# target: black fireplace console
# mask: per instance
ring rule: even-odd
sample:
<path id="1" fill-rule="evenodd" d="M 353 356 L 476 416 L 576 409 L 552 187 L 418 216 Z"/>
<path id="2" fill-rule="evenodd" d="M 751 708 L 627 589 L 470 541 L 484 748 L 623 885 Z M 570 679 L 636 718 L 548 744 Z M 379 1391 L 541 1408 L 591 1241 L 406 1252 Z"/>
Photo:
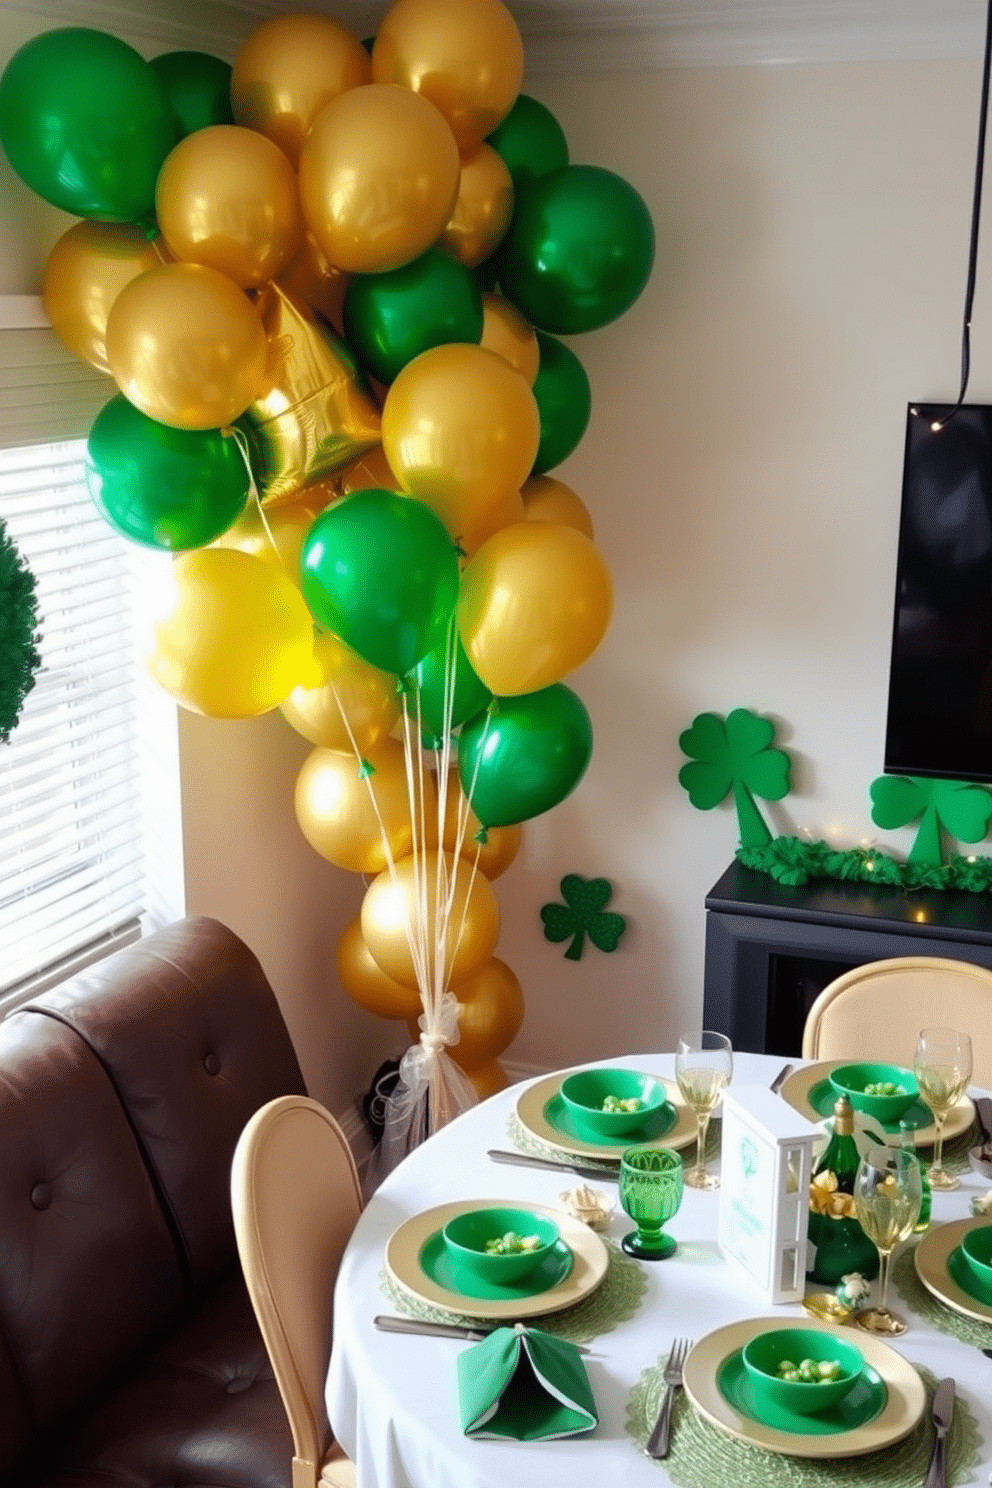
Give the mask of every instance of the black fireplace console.
<path id="1" fill-rule="evenodd" d="M 703 1026 L 726 1033 L 738 1050 L 799 1055 L 806 1016 L 819 991 L 844 971 L 874 960 L 910 955 L 944 956 L 992 968 L 992 899 L 987 895 L 957 891 L 909 890 L 823 879 L 791 888 L 734 861 L 707 895 Z"/>

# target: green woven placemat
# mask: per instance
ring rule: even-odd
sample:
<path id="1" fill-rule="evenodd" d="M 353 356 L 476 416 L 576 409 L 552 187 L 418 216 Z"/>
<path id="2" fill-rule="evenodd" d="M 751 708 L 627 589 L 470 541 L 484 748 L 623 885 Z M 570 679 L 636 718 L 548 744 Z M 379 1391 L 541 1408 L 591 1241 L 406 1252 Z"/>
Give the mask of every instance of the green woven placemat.
<path id="1" fill-rule="evenodd" d="M 508 1139 L 518 1150 L 530 1155 L 548 1158 L 558 1161 L 581 1162 L 583 1166 L 592 1166 L 602 1170 L 605 1177 L 616 1178 L 619 1161 L 619 1152 L 616 1161 L 578 1155 L 556 1146 L 537 1136 L 522 1124 L 514 1111 L 509 1118 L 507 1128 Z M 705 1150 L 707 1164 L 717 1159 L 720 1151 L 720 1135 L 723 1124 L 719 1121 L 711 1121 L 707 1135 Z M 689 1166 L 695 1162 L 696 1146 L 695 1138 L 682 1152 L 684 1166 Z"/>
<path id="2" fill-rule="evenodd" d="M 643 1267 L 620 1251 L 611 1241 L 605 1240 L 608 1256 L 608 1266 L 603 1282 L 594 1291 L 570 1308 L 533 1319 L 535 1326 L 576 1344 L 587 1343 L 631 1319 L 636 1313 L 643 1299 L 648 1283 L 647 1273 Z M 396 1310 L 421 1319 L 477 1325 L 479 1320 L 467 1315 L 456 1315 L 415 1297 L 398 1287 L 384 1268 L 379 1275 L 380 1289 Z"/>
<path id="3" fill-rule="evenodd" d="M 890 1284 L 900 1295 L 907 1307 L 920 1316 L 930 1328 L 982 1348 L 992 1347 L 992 1324 L 969 1318 L 956 1312 L 933 1295 L 921 1282 L 916 1271 L 914 1261 L 915 1246 L 910 1246 L 893 1261 Z"/>
<path id="4" fill-rule="evenodd" d="M 875 1488 L 921 1488 L 935 1439 L 929 1411 L 905 1441 L 878 1452 L 844 1459 L 793 1458 L 736 1440 L 698 1415 L 681 1391 L 677 1391 L 673 1403 L 670 1457 L 657 1464 L 679 1488 L 711 1488 L 718 1483 L 734 1484 L 734 1488 L 828 1488 L 859 1488 L 866 1480 Z M 948 1484 L 967 1479 L 981 1460 L 981 1437 L 974 1414 L 959 1395 L 947 1446 Z M 631 1392 L 627 1408 L 627 1430 L 637 1448 L 642 1451 L 661 1404 L 663 1388 L 662 1371 L 666 1356 L 661 1356 L 656 1364 L 645 1370 Z M 931 1371 L 919 1367 L 930 1399 L 937 1382 Z"/>

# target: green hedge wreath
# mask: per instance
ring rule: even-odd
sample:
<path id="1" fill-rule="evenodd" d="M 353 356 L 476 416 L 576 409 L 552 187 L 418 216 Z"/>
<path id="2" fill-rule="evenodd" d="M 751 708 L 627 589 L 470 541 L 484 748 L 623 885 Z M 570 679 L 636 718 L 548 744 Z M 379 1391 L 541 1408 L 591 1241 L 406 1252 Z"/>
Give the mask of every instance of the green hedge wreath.
<path id="1" fill-rule="evenodd" d="M 0 743 L 6 743 L 18 721 L 24 700 L 35 684 L 35 676 L 41 664 L 41 657 L 36 644 L 40 639 L 34 577 L 23 561 L 15 545 L 8 535 L 4 521 L 0 517 Z"/>

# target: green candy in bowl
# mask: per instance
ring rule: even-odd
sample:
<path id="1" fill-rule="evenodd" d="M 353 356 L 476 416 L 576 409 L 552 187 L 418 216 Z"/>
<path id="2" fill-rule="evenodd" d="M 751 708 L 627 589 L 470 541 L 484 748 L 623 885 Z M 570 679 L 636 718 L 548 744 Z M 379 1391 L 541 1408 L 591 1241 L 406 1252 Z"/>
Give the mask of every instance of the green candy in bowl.
<path id="1" fill-rule="evenodd" d="M 621 1068 L 604 1068 L 579 1071 L 568 1076 L 561 1082 L 560 1093 L 564 1106 L 580 1127 L 598 1136 L 619 1137 L 636 1130 L 665 1104 L 667 1097 L 664 1085 L 649 1075 Z"/>
<path id="2" fill-rule="evenodd" d="M 832 1333 L 799 1328 L 785 1328 L 757 1335 L 744 1346 L 742 1358 L 758 1408 L 774 1407 L 804 1416 L 820 1414 L 834 1406 L 853 1389 L 864 1367 L 864 1357 L 856 1346 Z"/>
<path id="3" fill-rule="evenodd" d="M 967 1269 L 979 1284 L 984 1296 L 992 1296 L 992 1225 L 985 1225 L 967 1231 L 961 1239 L 960 1250 Z"/>
<path id="4" fill-rule="evenodd" d="M 829 1082 L 838 1096 L 846 1095 L 854 1109 L 887 1125 L 895 1124 L 919 1098 L 919 1087 L 914 1073 L 909 1069 L 891 1064 L 875 1062 L 856 1062 L 837 1067 L 829 1074 Z"/>
<path id="5" fill-rule="evenodd" d="M 453 1259 L 472 1274 L 490 1284 L 513 1284 L 524 1278 L 544 1260 L 559 1239 L 559 1227 L 548 1217 L 523 1208 L 492 1207 L 466 1211 L 450 1219 L 442 1231 L 444 1243 Z"/>

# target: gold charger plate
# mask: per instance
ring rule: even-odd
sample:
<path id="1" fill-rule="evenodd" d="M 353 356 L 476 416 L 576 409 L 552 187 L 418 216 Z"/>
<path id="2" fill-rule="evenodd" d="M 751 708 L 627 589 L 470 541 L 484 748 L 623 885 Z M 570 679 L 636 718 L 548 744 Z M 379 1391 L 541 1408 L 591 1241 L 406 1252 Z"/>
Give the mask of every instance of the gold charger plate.
<path id="1" fill-rule="evenodd" d="M 492 1320 L 537 1317 L 570 1307 L 594 1291 L 605 1279 L 609 1259 L 605 1242 L 586 1225 L 561 1210 L 529 1201 L 521 1201 L 521 1206 L 555 1220 L 562 1240 L 571 1250 L 574 1262 L 570 1271 L 559 1283 L 532 1296 L 493 1300 L 474 1298 L 447 1288 L 430 1278 L 421 1267 L 420 1255 L 426 1245 L 452 1217 L 465 1211 L 491 1207 L 505 1207 L 510 1201 L 505 1198 L 464 1200 L 432 1208 L 405 1221 L 391 1236 L 385 1248 L 385 1267 L 399 1288 L 436 1307 L 466 1316 Z"/>
<path id="2" fill-rule="evenodd" d="M 524 1128 L 545 1142 L 573 1155 L 611 1160 L 618 1163 L 625 1146 L 645 1145 L 680 1150 L 695 1140 L 697 1131 L 696 1118 L 684 1103 L 675 1082 L 652 1075 L 665 1089 L 667 1100 L 675 1111 L 675 1124 L 655 1139 L 641 1142 L 636 1131 L 629 1134 L 629 1140 L 604 1144 L 593 1139 L 587 1140 L 562 1130 L 546 1118 L 545 1109 L 559 1092 L 562 1081 L 572 1071 L 562 1071 L 539 1080 L 523 1091 L 517 1101 L 516 1114 Z"/>
<path id="3" fill-rule="evenodd" d="M 686 1394 L 702 1417 L 736 1439 L 780 1454 L 804 1458 L 822 1457 L 827 1452 L 831 1458 L 852 1457 L 870 1453 L 902 1440 L 914 1429 L 926 1409 L 926 1391 L 920 1375 L 900 1353 L 871 1335 L 858 1336 L 857 1343 L 868 1365 L 875 1369 L 886 1386 L 887 1400 L 881 1411 L 865 1424 L 827 1438 L 771 1428 L 739 1412 L 720 1392 L 716 1379 L 722 1363 L 757 1334 L 785 1328 L 813 1329 L 835 1336 L 835 1326 L 804 1319 L 775 1317 L 746 1319 L 713 1331 L 694 1345 L 685 1361 L 683 1381 Z"/>
<path id="4" fill-rule="evenodd" d="M 948 1261 L 967 1231 L 987 1226 L 990 1221 L 986 1215 L 937 1225 L 930 1229 L 917 1245 L 914 1255 L 914 1265 L 918 1278 L 931 1294 L 952 1309 L 969 1318 L 992 1324 L 992 1308 L 971 1295 L 955 1282 L 948 1270 Z"/>
<path id="5" fill-rule="evenodd" d="M 826 1118 L 810 1103 L 809 1093 L 815 1086 L 828 1079 L 830 1071 L 852 1061 L 837 1059 L 801 1067 L 786 1079 L 778 1093 L 795 1109 L 812 1121 L 819 1122 Z M 944 1124 L 944 1136 L 945 1142 L 968 1131 L 974 1121 L 975 1111 L 971 1098 L 966 1095 L 950 1110 Z M 932 1147 L 937 1135 L 932 1121 L 927 1125 L 917 1127 L 914 1133 L 917 1146 Z"/>

